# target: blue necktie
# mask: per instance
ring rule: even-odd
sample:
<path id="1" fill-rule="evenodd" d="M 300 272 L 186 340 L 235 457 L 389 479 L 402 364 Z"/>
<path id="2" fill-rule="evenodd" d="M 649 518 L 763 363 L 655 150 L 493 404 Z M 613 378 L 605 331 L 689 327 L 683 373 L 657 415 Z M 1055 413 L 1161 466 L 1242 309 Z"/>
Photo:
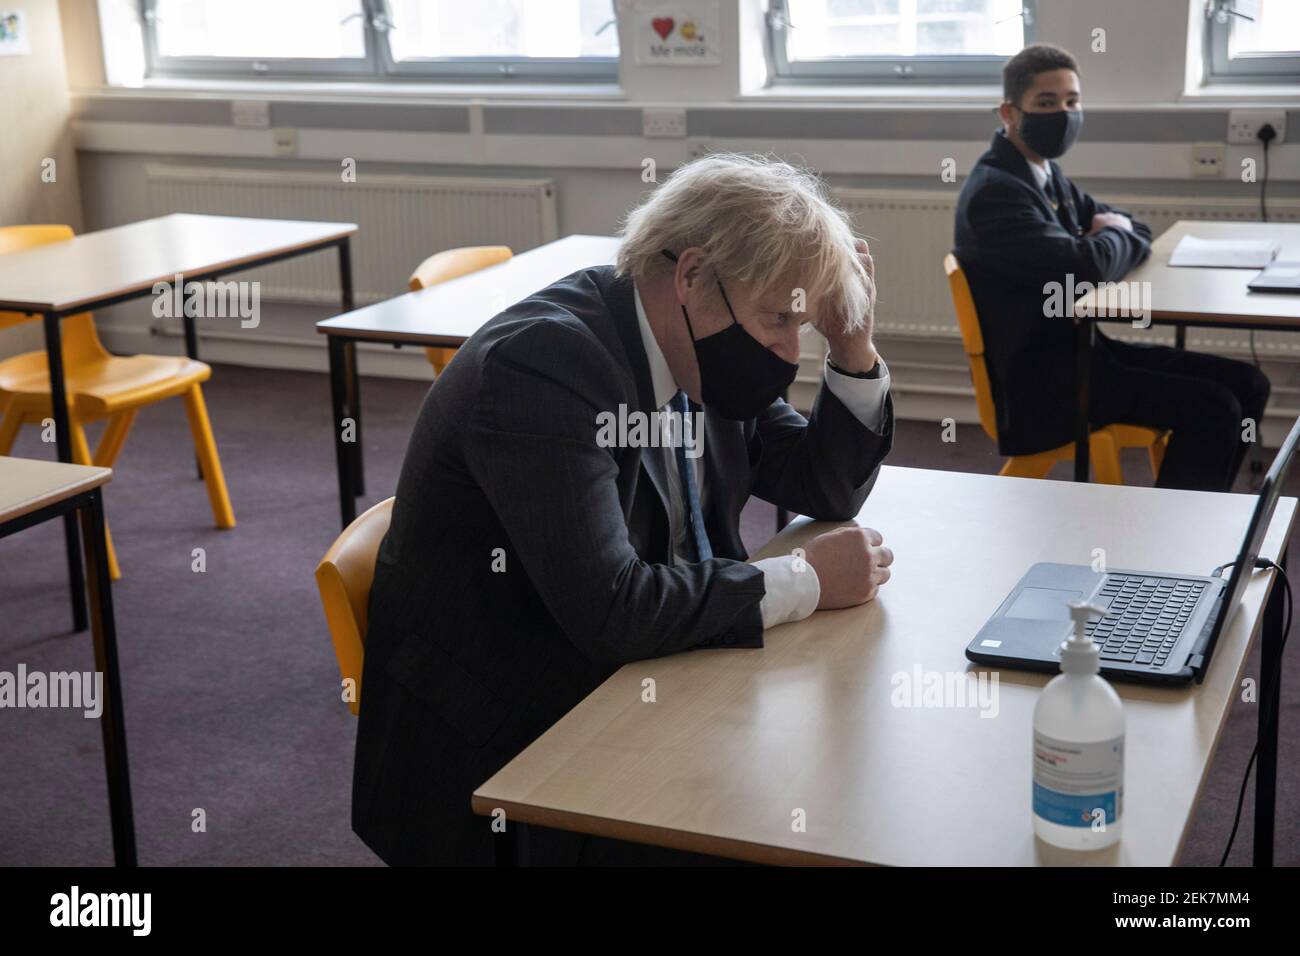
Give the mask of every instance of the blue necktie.
<path id="1" fill-rule="evenodd" d="M 704 523 L 698 491 L 695 481 L 693 465 L 686 455 L 685 440 L 690 424 L 689 414 L 694 403 L 689 404 L 684 392 L 678 391 L 670 403 L 672 410 L 682 415 L 682 426 L 679 439 L 674 449 L 680 481 L 683 501 L 686 509 L 686 517 L 690 530 L 689 537 L 693 546 L 695 561 L 709 561 L 713 556 Z"/>

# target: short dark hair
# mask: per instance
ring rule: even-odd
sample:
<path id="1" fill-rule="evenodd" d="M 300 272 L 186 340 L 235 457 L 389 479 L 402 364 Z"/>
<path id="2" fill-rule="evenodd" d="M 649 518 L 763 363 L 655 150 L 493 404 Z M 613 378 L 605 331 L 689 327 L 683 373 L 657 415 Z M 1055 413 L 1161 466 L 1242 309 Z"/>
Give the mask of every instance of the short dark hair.
<path id="1" fill-rule="evenodd" d="M 1078 74 L 1078 62 L 1066 49 L 1050 44 L 1040 43 L 1027 46 L 1007 61 L 1003 69 L 1003 99 L 1019 107 L 1022 95 L 1032 86 L 1034 77 L 1042 73 L 1066 68 Z"/>

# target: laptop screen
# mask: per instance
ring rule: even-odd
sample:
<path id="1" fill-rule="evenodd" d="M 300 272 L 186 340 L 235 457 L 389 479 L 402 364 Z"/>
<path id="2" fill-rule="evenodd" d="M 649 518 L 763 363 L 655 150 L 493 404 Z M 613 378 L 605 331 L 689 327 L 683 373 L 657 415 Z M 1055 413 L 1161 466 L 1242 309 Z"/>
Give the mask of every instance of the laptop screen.
<path id="1" fill-rule="evenodd" d="M 1213 647 L 1241 597 L 1254 569 L 1254 564 L 1266 535 L 1289 468 L 1300 440 L 1300 419 L 1297 419 L 1278 452 L 1263 482 L 1241 551 L 1232 569 L 1226 594 L 1208 644 L 1207 651 Z"/>

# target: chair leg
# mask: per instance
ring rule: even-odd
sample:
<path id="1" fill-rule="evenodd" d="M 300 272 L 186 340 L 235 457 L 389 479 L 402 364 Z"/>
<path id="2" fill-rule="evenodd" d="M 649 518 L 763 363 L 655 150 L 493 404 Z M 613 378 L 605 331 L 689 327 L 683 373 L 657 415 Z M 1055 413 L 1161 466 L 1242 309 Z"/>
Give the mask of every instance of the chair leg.
<path id="1" fill-rule="evenodd" d="M 1093 433 L 1090 450 L 1096 482 L 1101 484 L 1120 485 L 1124 483 L 1118 445 L 1108 433 Z"/>
<path id="2" fill-rule="evenodd" d="M 432 366 L 435 372 L 435 377 L 440 377 L 455 354 L 455 350 L 437 347 L 428 347 L 425 351 L 428 360 Z"/>
<path id="3" fill-rule="evenodd" d="M 1166 432 L 1150 445 L 1148 449 L 1149 458 L 1152 470 L 1153 478 L 1158 478 L 1159 474 L 1167 447 L 1169 434 Z"/>
<path id="4" fill-rule="evenodd" d="M 194 384 L 184 395 L 185 405 L 197 454 L 200 462 L 216 524 L 220 528 L 233 528 L 236 524 L 208 415 L 199 384 Z"/>
<path id="5" fill-rule="evenodd" d="M 128 409 L 111 417 L 94 454 L 94 464 L 103 467 L 113 467 L 119 456 L 136 414 L 136 409 Z"/>
<path id="6" fill-rule="evenodd" d="M 83 426 L 77 419 L 73 418 L 71 424 L 72 449 L 74 462 L 78 464 L 87 465 L 95 464 L 91 454 L 88 441 Z M 118 580 L 122 577 L 106 518 L 104 526 L 109 575 L 112 580 Z"/>
<path id="7" fill-rule="evenodd" d="M 8 455 L 10 452 L 23 423 L 23 415 L 12 405 L 5 413 L 3 418 L 0 422 L 0 455 Z"/>

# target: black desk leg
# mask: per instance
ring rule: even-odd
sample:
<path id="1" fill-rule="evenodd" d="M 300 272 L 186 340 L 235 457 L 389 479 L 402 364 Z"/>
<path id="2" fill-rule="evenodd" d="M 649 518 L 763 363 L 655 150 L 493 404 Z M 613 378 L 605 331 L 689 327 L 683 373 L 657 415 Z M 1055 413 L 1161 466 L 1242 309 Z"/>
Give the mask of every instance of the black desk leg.
<path id="1" fill-rule="evenodd" d="M 103 674 L 105 699 L 100 717 L 108 787 L 115 862 L 119 866 L 137 866 L 137 860 L 120 679 L 110 578 L 108 572 L 103 503 L 100 489 L 95 489 L 79 509 L 86 546 L 89 591 L 92 599 L 92 623 L 96 669 Z"/>
<path id="2" fill-rule="evenodd" d="M 184 336 L 187 356 L 193 360 L 199 359 L 198 338 L 195 317 L 191 315 L 183 315 Z"/>
<path id="3" fill-rule="evenodd" d="M 1074 480 L 1084 482 L 1089 481 L 1090 467 L 1090 427 L 1089 418 L 1090 364 L 1094 324 L 1088 319 L 1076 317 L 1076 387 L 1077 391 L 1076 422 L 1076 444 L 1074 460 Z"/>
<path id="4" fill-rule="evenodd" d="M 1180 324 L 1175 327 L 1175 348 L 1181 350 L 1185 349 L 1186 345 L 1186 326 Z"/>
<path id="5" fill-rule="evenodd" d="M 498 867 L 523 867 L 529 865 L 529 833 L 528 826 L 522 823 L 508 822 L 506 829 L 502 832 L 493 834 L 494 844 L 494 864 Z"/>
<path id="6" fill-rule="evenodd" d="M 348 350 L 348 408 L 354 423 L 355 442 L 352 451 L 354 491 L 357 496 L 365 495 L 361 413 L 356 348 L 354 343 Z M 339 241 L 338 249 L 342 314 L 350 313 L 355 308 L 349 237 Z"/>
<path id="7" fill-rule="evenodd" d="M 345 529 L 356 518 L 356 496 L 353 483 L 354 471 L 348 445 L 353 443 L 344 442 L 344 419 L 348 417 L 347 404 L 347 357 L 346 353 L 349 343 L 340 337 L 327 335 L 329 361 L 332 416 L 331 427 L 333 431 L 336 454 L 342 524 Z"/>
<path id="8" fill-rule="evenodd" d="M 66 385 L 61 347 L 60 316 L 56 313 L 45 313 L 43 317 L 44 332 L 51 389 L 51 402 L 55 427 L 57 456 L 61 462 L 72 463 L 70 420 L 66 397 Z M 76 516 L 70 512 L 64 515 L 65 544 L 72 601 L 74 631 L 84 631 L 88 626 L 88 620 L 81 552 Z"/>
<path id="9" fill-rule="evenodd" d="M 1261 641 L 1261 668 L 1258 722 L 1258 758 L 1256 770 L 1253 857 L 1253 866 L 1273 866 L 1273 859 L 1281 678 L 1284 616 L 1283 612 L 1285 584 L 1275 578 L 1264 614 Z M 1286 566 L 1285 552 L 1281 563 Z"/>

